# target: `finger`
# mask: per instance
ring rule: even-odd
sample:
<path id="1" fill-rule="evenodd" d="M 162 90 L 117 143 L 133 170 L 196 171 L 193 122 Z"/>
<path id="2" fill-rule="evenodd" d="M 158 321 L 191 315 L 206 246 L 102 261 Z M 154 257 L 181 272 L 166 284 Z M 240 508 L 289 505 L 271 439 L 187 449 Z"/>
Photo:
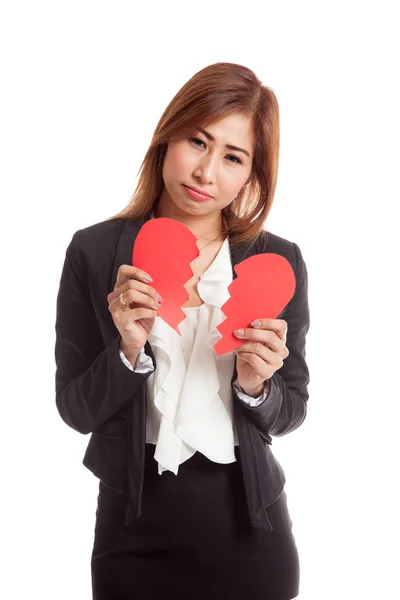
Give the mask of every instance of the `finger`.
<path id="1" fill-rule="evenodd" d="M 253 366 L 257 365 L 258 373 L 261 373 L 261 365 L 259 361 L 262 361 L 264 365 L 268 368 L 267 376 L 271 376 L 271 368 L 273 373 L 274 372 L 282 367 L 284 363 L 283 358 L 275 353 L 271 352 L 267 358 L 263 355 L 257 352 L 250 351 L 242 351 L 238 350 L 235 350 L 235 354 L 240 358 L 242 358 L 248 362 Z M 264 376 L 266 371 L 263 371 Z"/>
<path id="2" fill-rule="evenodd" d="M 274 331 L 279 338 L 283 341 L 286 342 L 287 331 L 288 325 L 286 321 L 282 319 L 265 319 L 260 318 L 255 320 L 261 323 L 259 326 L 251 326 L 258 330 L 260 329 L 263 330 L 270 330 Z"/>
<path id="3" fill-rule="evenodd" d="M 114 315 L 118 315 L 118 314 L 123 312 L 127 312 L 132 309 L 128 306 L 130 305 L 126 306 L 122 304 L 119 297 L 118 297 L 109 303 L 108 308 L 110 312 Z"/>
<path id="4" fill-rule="evenodd" d="M 250 364 L 253 368 L 256 375 L 264 379 L 270 376 L 271 371 L 271 367 L 261 358 L 256 354 L 249 352 L 241 352 L 239 358 Z"/>
<path id="5" fill-rule="evenodd" d="M 269 364 L 273 364 L 275 360 L 275 353 L 267 347 L 261 342 L 248 342 L 245 343 L 235 350 L 235 354 L 240 354 L 240 356 L 250 354 L 254 354 L 260 357 L 264 361 Z"/>
<path id="6" fill-rule="evenodd" d="M 158 310 L 161 306 L 161 302 L 157 300 L 158 295 L 155 290 L 151 287 L 151 295 L 141 292 L 134 288 L 126 291 L 122 293 L 122 299 L 128 304 L 133 304 L 142 305 L 146 306 L 150 308 L 154 308 Z M 118 297 L 121 298 L 121 295 Z"/>
<path id="7" fill-rule="evenodd" d="M 122 311 L 128 308 L 135 308 L 135 306 L 131 306 L 132 304 L 150 308 L 157 310 L 161 307 L 161 303 L 157 302 L 157 300 L 135 289 L 129 289 L 117 296 L 109 305 L 109 309 L 112 313 L 114 310 L 118 310 L 118 305 Z M 121 303 L 121 295 L 123 300 L 126 304 Z"/>
<path id="8" fill-rule="evenodd" d="M 253 329 L 245 329 L 243 336 L 235 332 L 234 334 L 237 338 L 242 339 L 248 339 L 255 342 L 258 341 L 263 343 L 275 351 L 283 351 L 284 345 L 281 339 L 277 335 L 274 331 L 267 330 Z"/>
<path id="9" fill-rule="evenodd" d="M 144 271 L 132 265 L 123 264 L 118 269 L 116 281 L 114 289 L 125 283 L 129 278 L 133 278 L 146 283 L 152 283 L 152 277 Z"/>
<path id="10" fill-rule="evenodd" d="M 155 300 L 162 301 L 155 288 L 147 284 L 142 283 L 134 279 L 130 279 L 117 288 L 106 297 L 109 303 L 118 298 L 123 292 L 125 301 L 127 301 L 125 293 L 129 290 L 136 290 L 146 295 L 147 295 Z"/>
<path id="11" fill-rule="evenodd" d="M 148 309 L 144 307 L 135 307 L 137 308 L 130 309 L 130 310 L 132 314 L 131 316 L 134 321 L 141 319 L 155 319 L 158 315 L 157 311 L 156 310 Z"/>
<path id="12" fill-rule="evenodd" d="M 118 298 L 116 298 L 108 307 L 110 312 L 119 319 L 123 317 L 121 313 L 127 313 L 127 321 L 136 320 L 145 318 L 154 319 L 158 316 L 158 311 L 154 309 L 147 308 L 144 306 L 136 306 L 130 309 L 129 306 L 122 306 Z"/>
<path id="13" fill-rule="evenodd" d="M 268 364 L 273 366 L 277 369 L 282 368 L 284 359 L 289 354 L 283 353 L 278 353 L 270 349 L 260 342 L 246 342 L 234 352 L 248 352 L 253 353 L 257 355 L 261 358 Z"/>

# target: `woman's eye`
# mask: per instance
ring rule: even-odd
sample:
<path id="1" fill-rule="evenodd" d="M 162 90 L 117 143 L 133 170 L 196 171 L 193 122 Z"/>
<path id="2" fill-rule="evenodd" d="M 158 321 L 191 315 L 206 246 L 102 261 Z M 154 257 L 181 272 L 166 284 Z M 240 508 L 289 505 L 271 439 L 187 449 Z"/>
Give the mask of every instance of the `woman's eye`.
<path id="1" fill-rule="evenodd" d="M 199 142 L 205 146 L 204 142 L 201 140 L 197 138 L 193 137 L 192 138 L 188 138 L 192 141 L 197 145 L 199 145 L 195 142 Z"/>
<path id="2" fill-rule="evenodd" d="M 242 162 L 239 158 L 234 155 L 229 155 L 231 159 L 232 158 L 234 159 L 233 162 L 238 162 L 236 163 L 242 164 Z"/>
<path id="3" fill-rule="evenodd" d="M 204 145 L 205 148 L 205 143 L 200 139 L 199 138 L 191 137 L 192 138 L 188 138 L 197 146 L 199 146 L 199 144 L 197 142 Z M 242 164 L 242 162 L 237 156 L 233 155 L 228 155 L 229 159 L 230 157 L 230 162 L 235 162 L 241 164 Z"/>

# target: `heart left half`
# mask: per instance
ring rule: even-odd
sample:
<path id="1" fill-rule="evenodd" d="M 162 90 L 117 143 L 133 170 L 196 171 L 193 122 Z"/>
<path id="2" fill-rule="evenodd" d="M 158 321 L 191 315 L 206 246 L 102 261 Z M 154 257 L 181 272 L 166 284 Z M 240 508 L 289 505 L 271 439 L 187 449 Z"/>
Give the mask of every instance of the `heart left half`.
<path id="1" fill-rule="evenodd" d="M 178 325 L 187 317 L 182 308 L 190 296 L 184 286 L 193 276 L 193 271 L 190 266 L 191 262 L 199 256 L 199 250 L 196 244 L 197 238 L 185 225 L 173 219 L 160 217 L 146 222 L 141 228 L 135 240 L 132 255 L 132 265 L 142 269 L 150 275 L 154 281 L 149 284 L 164 298 L 162 305 L 157 314 L 181 336 Z"/>

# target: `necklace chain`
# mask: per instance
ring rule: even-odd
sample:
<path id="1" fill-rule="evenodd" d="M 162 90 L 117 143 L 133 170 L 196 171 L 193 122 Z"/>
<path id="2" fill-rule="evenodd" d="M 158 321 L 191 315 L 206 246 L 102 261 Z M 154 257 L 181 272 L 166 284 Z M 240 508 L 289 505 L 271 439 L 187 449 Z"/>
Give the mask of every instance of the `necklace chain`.
<path id="1" fill-rule="evenodd" d="M 210 244 L 215 241 L 221 236 L 222 232 L 223 231 L 221 231 L 218 236 L 214 239 L 210 240 L 209 242 L 199 249 L 200 252 L 202 250 Z M 227 229 L 227 227 L 225 218 L 224 217 L 223 221 L 225 229 L 226 231 Z"/>
<path id="2" fill-rule="evenodd" d="M 202 250 L 206 247 L 211 243 L 215 241 L 219 238 L 221 234 L 219 234 L 215 239 L 211 240 L 206 244 L 199 249 L 200 252 Z"/>

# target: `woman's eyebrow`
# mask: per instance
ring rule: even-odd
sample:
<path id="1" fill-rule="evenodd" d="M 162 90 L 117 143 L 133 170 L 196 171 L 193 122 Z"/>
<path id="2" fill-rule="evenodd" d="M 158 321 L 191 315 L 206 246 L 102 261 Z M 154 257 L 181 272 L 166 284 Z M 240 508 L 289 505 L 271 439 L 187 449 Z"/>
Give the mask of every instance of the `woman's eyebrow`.
<path id="1" fill-rule="evenodd" d="M 248 151 L 244 149 L 230 144 L 226 144 L 225 147 L 229 149 L 234 150 L 245 153 L 250 159 L 250 155 Z M 202 133 L 211 141 L 215 141 L 215 138 L 207 131 L 203 129 L 199 128 L 198 131 Z"/>

